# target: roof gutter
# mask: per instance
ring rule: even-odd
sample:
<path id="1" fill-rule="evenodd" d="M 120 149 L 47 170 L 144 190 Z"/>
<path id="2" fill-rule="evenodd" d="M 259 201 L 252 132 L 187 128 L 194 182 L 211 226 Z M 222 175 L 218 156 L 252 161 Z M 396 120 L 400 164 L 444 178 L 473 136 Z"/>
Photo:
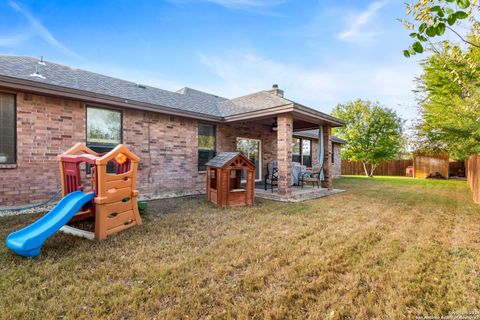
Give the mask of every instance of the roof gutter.
<path id="1" fill-rule="evenodd" d="M 273 115 L 289 112 L 293 112 L 293 104 L 288 104 L 284 105 L 278 106 L 270 108 L 258 110 L 250 112 L 242 113 L 224 117 L 225 122 L 231 122 L 245 120 L 253 119 L 257 119 L 263 117 L 269 117 Z"/>
<path id="2" fill-rule="evenodd" d="M 124 99 L 96 93 L 47 84 L 22 79 L 0 76 L 0 87 L 12 90 L 18 90 L 26 92 L 83 101 L 89 103 L 94 103 L 111 106 L 146 111 L 190 118 L 194 119 L 218 122 L 222 122 L 223 118 L 174 108 L 146 103 L 133 100 Z"/>
<path id="3" fill-rule="evenodd" d="M 184 117 L 194 119 L 220 123 L 271 117 L 281 113 L 294 112 L 306 117 L 310 120 L 316 120 L 320 122 L 326 122 L 335 127 L 343 126 L 344 122 L 336 118 L 315 110 L 293 102 L 275 107 L 223 117 L 205 114 L 169 107 L 120 98 L 96 93 L 33 81 L 5 76 L 0 76 L 0 87 L 12 90 L 17 90 L 31 93 L 65 98 L 75 100 L 79 100 L 88 103 L 99 104 L 116 107 L 146 111 Z"/>
<path id="4" fill-rule="evenodd" d="M 275 115 L 284 113 L 289 112 L 294 112 L 314 122 L 316 120 L 321 123 L 327 123 L 334 127 L 340 127 L 344 125 L 344 122 L 336 118 L 315 110 L 295 103 L 290 103 L 288 104 L 260 110 L 227 116 L 224 118 L 226 122 L 232 122 L 237 121 L 270 117 Z M 314 129 L 319 127 L 317 125 L 311 128 Z"/>
<path id="5" fill-rule="evenodd" d="M 344 126 L 344 122 L 343 121 L 339 119 L 324 113 L 305 106 L 295 103 L 294 104 L 294 110 L 302 115 L 313 116 L 319 120 L 331 123 L 333 127 L 340 127 Z"/>

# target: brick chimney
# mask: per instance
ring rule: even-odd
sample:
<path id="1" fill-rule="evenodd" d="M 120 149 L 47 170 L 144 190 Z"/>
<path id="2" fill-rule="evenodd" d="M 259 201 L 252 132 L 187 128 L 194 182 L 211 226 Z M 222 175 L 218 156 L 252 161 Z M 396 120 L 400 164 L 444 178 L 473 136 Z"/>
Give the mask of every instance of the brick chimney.
<path id="1" fill-rule="evenodd" d="M 278 84 L 273 84 L 272 87 L 272 89 L 267 92 L 269 92 L 274 94 L 278 96 L 283 98 L 284 96 L 284 91 L 280 89 L 279 90 Z"/>

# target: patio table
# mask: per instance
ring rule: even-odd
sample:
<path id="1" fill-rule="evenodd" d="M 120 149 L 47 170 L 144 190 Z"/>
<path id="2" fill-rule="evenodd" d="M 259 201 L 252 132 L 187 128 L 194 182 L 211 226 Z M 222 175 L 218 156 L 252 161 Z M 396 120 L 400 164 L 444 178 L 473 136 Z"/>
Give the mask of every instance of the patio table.
<path id="1" fill-rule="evenodd" d="M 299 181 L 299 176 L 301 172 L 305 172 L 306 170 L 306 166 L 299 164 L 301 163 L 296 162 L 292 162 L 292 167 L 291 171 L 292 178 L 291 185 L 298 185 Z M 270 176 L 272 174 L 273 168 L 278 168 L 278 162 L 279 161 L 275 160 L 268 163 L 268 171 Z"/>

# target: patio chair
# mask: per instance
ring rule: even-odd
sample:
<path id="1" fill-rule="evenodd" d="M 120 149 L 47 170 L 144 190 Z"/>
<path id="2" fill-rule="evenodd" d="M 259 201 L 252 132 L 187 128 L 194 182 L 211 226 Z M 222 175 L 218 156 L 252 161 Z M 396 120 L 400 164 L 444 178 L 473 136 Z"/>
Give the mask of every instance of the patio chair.
<path id="1" fill-rule="evenodd" d="M 323 165 L 320 169 L 316 169 L 307 171 L 300 173 L 299 178 L 299 185 L 303 188 L 305 183 L 306 184 L 311 183 L 313 188 L 316 184 L 319 189 L 321 185 L 321 173 L 323 169 Z"/>
<path id="2" fill-rule="evenodd" d="M 274 167 L 273 165 L 270 169 L 270 163 L 269 166 L 269 173 L 266 174 L 264 178 L 265 184 L 265 192 L 267 189 L 267 185 L 270 185 L 273 194 L 274 186 L 278 187 L 278 167 Z"/>

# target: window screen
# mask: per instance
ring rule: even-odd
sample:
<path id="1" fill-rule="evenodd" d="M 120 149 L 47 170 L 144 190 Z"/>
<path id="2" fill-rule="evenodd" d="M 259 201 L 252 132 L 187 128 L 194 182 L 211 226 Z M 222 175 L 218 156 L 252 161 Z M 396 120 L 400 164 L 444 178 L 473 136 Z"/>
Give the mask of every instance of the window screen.
<path id="1" fill-rule="evenodd" d="M 216 153 L 216 128 L 212 125 L 198 123 L 198 171 L 205 171 L 206 169 L 205 164 L 210 160 L 215 157 Z"/>
<path id="2" fill-rule="evenodd" d="M 0 164 L 14 164 L 16 161 L 16 122 L 15 99 L 15 95 L 9 94 L 0 93 Z"/>

